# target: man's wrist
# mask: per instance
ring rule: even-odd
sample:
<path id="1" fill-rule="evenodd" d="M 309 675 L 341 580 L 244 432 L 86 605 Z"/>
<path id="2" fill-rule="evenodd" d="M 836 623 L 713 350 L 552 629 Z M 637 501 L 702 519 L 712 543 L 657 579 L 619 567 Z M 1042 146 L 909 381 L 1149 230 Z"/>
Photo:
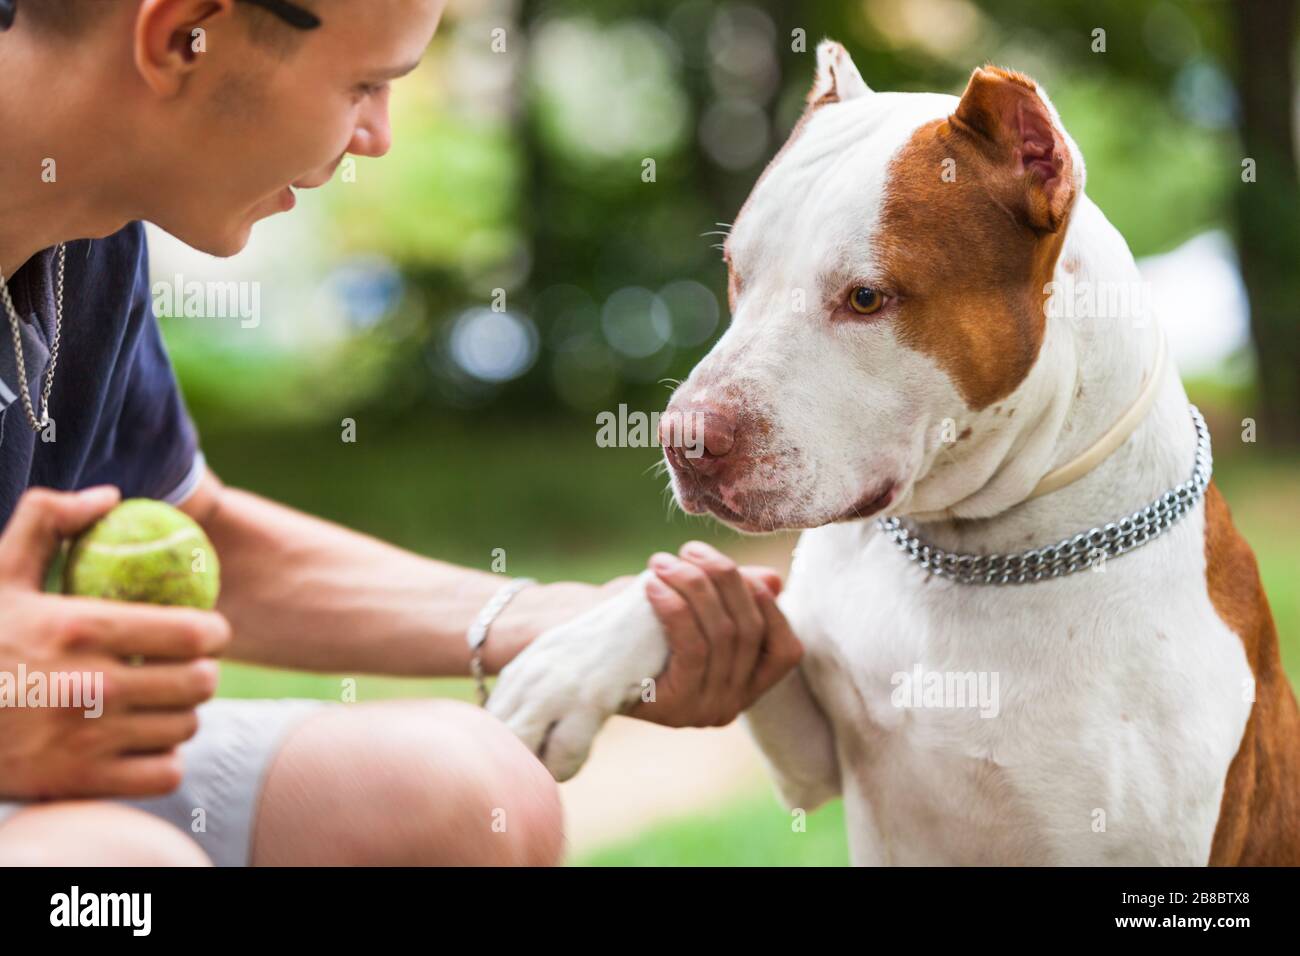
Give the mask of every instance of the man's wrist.
<path id="1" fill-rule="evenodd" d="M 501 585 L 478 613 L 465 635 L 470 652 L 470 673 L 476 684 L 480 706 L 486 706 L 489 694 L 485 681 L 487 671 L 484 659 L 483 648 L 492 625 L 518 593 L 537 583 L 533 578 L 514 578 Z"/>

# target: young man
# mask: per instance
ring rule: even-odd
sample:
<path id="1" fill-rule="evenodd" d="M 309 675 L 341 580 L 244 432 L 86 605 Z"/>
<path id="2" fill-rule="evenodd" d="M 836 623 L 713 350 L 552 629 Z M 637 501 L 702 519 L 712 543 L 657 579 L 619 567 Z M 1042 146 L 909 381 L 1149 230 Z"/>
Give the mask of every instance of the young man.
<path id="1" fill-rule="evenodd" d="M 213 701 L 217 655 L 302 669 L 420 675 L 466 674 L 471 663 L 465 635 L 474 622 L 492 619 L 482 663 L 495 672 L 543 630 L 572 618 L 623 585 L 552 584 L 523 589 L 494 618 L 480 613 L 499 593 L 501 578 L 428 560 L 223 485 L 205 465 L 150 311 L 142 219 L 151 221 L 198 249 L 224 256 L 241 250 L 255 221 L 294 206 L 293 190 L 324 185 L 346 154 L 380 157 L 389 149 L 388 84 L 417 65 L 442 13 L 438 0 L 0 0 L 0 211 L 0 524 L 0 673 L 102 671 L 106 698 L 102 717 L 86 720 L 78 710 L 0 708 L 0 863 L 311 864 L 550 863 L 562 852 L 555 784 L 522 745 L 480 710 L 446 701 L 343 706 L 307 701 Z M 674 725 L 728 722 L 795 663 L 799 649 L 770 597 L 780 584 L 771 572 L 744 570 L 703 544 L 659 559 L 649 593 L 669 627 L 674 653 L 655 702 L 636 715 Z M 118 491 L 172 501 L 204 525 L 223 559 L 223 591 L 217 613 L 72 599 L 40 592 L 46 566 L 62 540 L 88 526 L 120 500 Z"/>

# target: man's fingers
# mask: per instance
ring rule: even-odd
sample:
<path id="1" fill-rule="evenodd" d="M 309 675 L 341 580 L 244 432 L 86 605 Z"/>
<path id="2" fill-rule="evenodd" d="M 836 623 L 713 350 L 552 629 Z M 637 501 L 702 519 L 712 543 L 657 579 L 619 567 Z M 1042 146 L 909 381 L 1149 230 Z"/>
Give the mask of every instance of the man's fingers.
<path id="1" fill-rule="evenodd" d="M 188 660 L 219 655 L 225 651 L 231 639 L 231 629 L 225 618 L 218 613 L 189 608 L 168 607 L 85 598 L 66 598 L 63 604 L 69 616 L 66 626 L 73 645 L 110 654 L 123 659 L 135 656 L 161 660 Z"/>
<path id="2" fill-rule="evenodd" d="M 198 730 L 199 718 L 193 709 L 170 712 L 143 713 L 115 719 L 114 735 L 120 754 L 143 754 L 169 751 L 193 737 Z"/>
<path id="3" fill-rule="evenodd" d="M 768 690 L 798 664 L 803 654 L 803 646 L 795 635 L 783 613 L 779 609 L 773 597 L 765 593 L 756 593 L 756 600 L 766 625 L 766 637 L 763 652 L 751 683 L 752 692 L 755 700 Z"/>
<path id="4" fill-rule="evenodd" d="M 106 709 L 114 713 L 159 710 L 180 710 L 191 709 L 210 699 L 216 690 L 219 674 L 217 663 L 209 658 L 183 664 L 147 664 L 138 667 L 118 666 L 107 672 L 104 692 Z"/>
<path id="5" fill-rule="evenodd" d="M 774 598 L 779 596 L 783 587 L 783 583 L 779 573 L 768 567 L 744 565 L 739 568 L 741 575 L 748 580 L 762 584 Z"/>
<path id="6" fill-rule="evenodd" d="M 721 700 L 727 688 L 736 654 L 738 627 L 729 615 L 708 574 L 694 564 L 671 555 L 657 554 L 651 560 L 651 568 L 661 581 L 673 588 L 685 599 L 695 616 L 708 647 L 708 661 L 705 670 L 702 692 L 707 700 Z"/>
<path id="7" fill-rule="evenodd" d="M 85 796 L 140 797 L 162 795 L 172 792 L 179 786 L 182 776 L 181 758 L 175 749 L 167 753 L 126 756 L 98 763 L 86 774 L 78 778 L 78 794 Z"/>
<path id="8" fill-rule="evenodd" d="M 684 666 L 692 673 L 702 673 L 709 653 L 707 641 L 700 630 L 698 620 L 685 598 L 672 587 L 654 576 L 646 581 L 646 596 L 665 630 L 670 651 L 668 668 L 672 670 L 674 662 Z"/>
<path id="9" fill-rule="evenodd" d="M 668 725 L 675 725 L 682 719 L 679 709 L 661 706 L 658 699 L 661 693 L 669 699 L 699 699 L 709 656 L 708 642 L 699 629 L 698 621 L 686 600 L 674 589 L 656 577 L 649 577 L 645 585 L 645 594 L 666 633 L 669 653 L 664 671 L 658 675 L 645 675 L 656 680 L 655 700 L 639 700 L 625 712 L 627 716 Z"/>
<path id="10" fill-rule="evenodd" d="M 705 571 L 721 599 L 728 617 L 735 626 L 734 654 L 726 683 L 733 688 L 743 688 L 747 686 L 762 647 L 765 627 L 763 619 L 756 605 L 753 591 L 732 560 L 707 544 L 693 540 L 682 547 L 680 556 Z"/>
<path id="11" fill-rule="evenodd" d="M 42 488 L 29 489 L 21 496 L 0 539 L 0 580 L 26 585 L 38 590 L 42 587 L 47 567 L 63 540 L 80 533 L 113 508 L 120 500 L 119 490 L 110 486 L 100 486 L 75 493 L 58 492 Z"/>
<path id="12" fill-rule="evenodd" d="M 668 553 L 657 553 L 650 559 L 650 567 L 658 578 L 682 596 L 696 617 L 702 631 L 711 641 L 720 636 L 726 636 L 734 627 L 721 600 L 707 574 L 693 564 Z"/>

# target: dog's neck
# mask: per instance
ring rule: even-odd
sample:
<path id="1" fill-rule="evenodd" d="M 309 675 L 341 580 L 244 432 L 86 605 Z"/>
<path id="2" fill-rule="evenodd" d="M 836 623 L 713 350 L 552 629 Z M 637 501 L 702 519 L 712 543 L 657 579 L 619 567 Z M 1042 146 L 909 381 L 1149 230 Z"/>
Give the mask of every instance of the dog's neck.
<path id="1" fill-rule="evenodd" d="M 1031 500 L 1030 495 L 1043 475 L 1080 455 L 1126 413 L 1139 396 L 1155 364 L 1160 328 L 1145 299 L 1134 294 L 1120 315 L 1109 314 L 1105 307 L 1081 317 L 1050 315 L 1038 362 L 1014 394 L 956 424 L 970 430 L 968 440 L 939 444 L 926 476 L 917 483 L 905 509 L 929 542 L 949 550 L 984 552 L 1021 550 L 1044 545 L 1123 516 L 1191 475 L 1196 440 L 1184 392 L 1171 361 L 1167 361 L 1154 403 L 1128 440 L 1081 478 L 1058 490 Z M 1053 278 L 1072 300 L 1074 291 L 1093 289 L 1100 302 L 1118 290 L 1141 290 L 1139 272 L 1123 238 L 1084 195 L 1076 206 Z"/>

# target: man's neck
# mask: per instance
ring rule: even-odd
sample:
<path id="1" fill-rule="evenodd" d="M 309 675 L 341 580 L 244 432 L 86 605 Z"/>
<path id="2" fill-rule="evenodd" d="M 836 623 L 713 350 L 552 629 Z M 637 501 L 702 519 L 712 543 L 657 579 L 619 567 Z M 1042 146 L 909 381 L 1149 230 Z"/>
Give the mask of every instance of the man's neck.
<path id="1" fill-rule="evenodd" d="M 1019 550 L 1043 545 L 1125 515 L 1191 474 L 1195 439 L 1182 386 L 1168 361 L 1153 406 L 1128 440 L 1090 472 L 1060 490 L 1029 500 L 1041 476 L 1087 451 L 1137 400 L 1155 364 L 1159 331 L 1127 244 L 1088 198 L 1081 198 L 1053 277 L 1076 313 L 1050 316 L 1040 358 L 1022 386 L 1008 399 L 976 414 L 970 423 L 971 439 L 939 451 L 955 460 L 917 484 L 910 517 L 924 525 L 923 536 L 940 547 L 965 551 Z"/>
<path id="2" fill-rule="evenodd" d="M 117 180 L 122 144 L 127 132 L 104 105 L 103 89 L 86 71 L 96 69 L 87 52 L 69 51 L 65 56 L 77 59 L 73 66 L 58 68 L 59 51 L 37 48 L 16 30 L 0 48 L 0 74 L 22 78 L 21 82 L 0 85 L 0 183 L 0 269 L 9 277 L 37 252 L 64 241 L 109 235 L 130 221 L 131 196 Z"/>

